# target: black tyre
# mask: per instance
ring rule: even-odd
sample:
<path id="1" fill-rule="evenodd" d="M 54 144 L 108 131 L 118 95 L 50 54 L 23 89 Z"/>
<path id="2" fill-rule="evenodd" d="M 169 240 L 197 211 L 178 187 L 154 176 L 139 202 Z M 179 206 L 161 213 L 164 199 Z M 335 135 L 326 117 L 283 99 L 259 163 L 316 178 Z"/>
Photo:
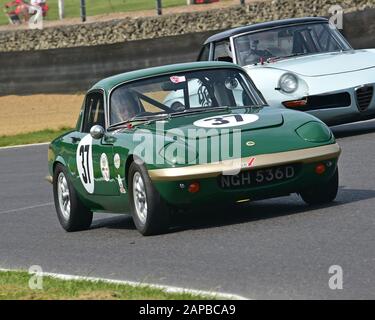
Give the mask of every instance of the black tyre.
<path id="1" fill-rule="evenodd" d="M 153 185 L 145 167 L 134 162 L 130 166 L 128 175 L 129 189 L 129 198 L 133 219 L 137 229 L 141 234 L 146 236 L 164 233 L 168 230 L 171 211 L 171 209 L 166 202 L 162 199 L 160 195 Z"/>
<path id="2" fill-rule="evenodd" d="M 86 207 L 83 204 L 80 200 L 73 186 L 70 181 L 66 170 L 64 166 L 60 164 L 57 164 L 54 172 L 53 183 L 53 187 L 54 199 L 57 215 L 61 225 L 67 232 L 79 231 L 88 229 L 91 225 L 93 217 L 93 213 Z"/>
<path id="3" fill-rule="evenodd" d="M 312 205 L 316 205 L 329 203 L 334 201 L 336 197 L 338 192 L 339 180 L 339 174 L 337 168 L 336 171 L 330 180 L 326 183 L 322 185 L 316 186 L 310 189 L 299 192 L 302 198 L 307 204 Z"/>

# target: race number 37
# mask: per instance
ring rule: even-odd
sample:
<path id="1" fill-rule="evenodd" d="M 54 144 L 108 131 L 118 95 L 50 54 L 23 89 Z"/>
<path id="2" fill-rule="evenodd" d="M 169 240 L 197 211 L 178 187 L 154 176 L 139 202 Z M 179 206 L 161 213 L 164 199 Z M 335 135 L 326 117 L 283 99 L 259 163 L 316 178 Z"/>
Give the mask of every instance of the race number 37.
<path id="1" fill-rule="evenodd" d="M 76 160 L 79 177 L 86 191 L 91 194 L 94 192 L 94 179 L 93 170 L 92 147 L 92 138 L 90 135 L 86 135 L 81 141 L 78 146 L 76 154 Z"/>
<path id="2" fill-rule="evenodd" d="M 216 128 L 233 127 L 245 125 L 251 123 L 258 121 L 259 116 L 254 114 L 229 114 L 227 115 L 217 116 L 201 119 L 194 122 L 194 125 L 198 127 L 209 128 Z"/>
<path id="3" fill-rule="evenodd" d="M 85 184 L 90 183 L 91 183 L 90 175 L 90 171 L 89 158 L 90 145 L 83 145 L 80 147 L 79 154 L 82 161 L 82 166 L 83 170 L 82 174 L 82 178 Z"/>

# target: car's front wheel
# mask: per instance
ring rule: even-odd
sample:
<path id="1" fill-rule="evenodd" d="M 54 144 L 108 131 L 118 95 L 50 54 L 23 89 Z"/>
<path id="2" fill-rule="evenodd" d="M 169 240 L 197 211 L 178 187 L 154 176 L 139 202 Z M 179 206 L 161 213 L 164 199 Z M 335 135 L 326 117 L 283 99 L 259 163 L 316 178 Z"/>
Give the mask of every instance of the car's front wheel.
<path id="1" fill-rule="evenodd" d="M 54 171 L 53 184 L 53 189 L 55 206 L 58 218 L 61 225 L 68 232 L 84 230 L 88 229 L 92 223 L 93 213 L 82 203 L 69 179 L 67 171 L 63 165 L 57 164 Z"/>
<path id="2" fill-rule="evenodd" d="M 166 232 L 169 226 L 169 218 L 171 211 L 171 209 L 166 202 L 162 199 L 160 195 L 153 185 L 145 167 L 134 162 L 130 165 L 128 178 L 129 184 L 129 196 L 133 219 L 137 229 L 140 233 L 146 236 L 149 235 L 154 235 Z"/>
<path id="3" fill-rule="evenodd" d="M 339 174 L 337 168 L 336 171 L 329 181 L 322 185 L 316 186 L 312 188 L 299 192 L 302 198 L 307 204 L 312 205 L 316 205 L 329 203 L 334 201 L 337 196 L 339 184 Z"/>

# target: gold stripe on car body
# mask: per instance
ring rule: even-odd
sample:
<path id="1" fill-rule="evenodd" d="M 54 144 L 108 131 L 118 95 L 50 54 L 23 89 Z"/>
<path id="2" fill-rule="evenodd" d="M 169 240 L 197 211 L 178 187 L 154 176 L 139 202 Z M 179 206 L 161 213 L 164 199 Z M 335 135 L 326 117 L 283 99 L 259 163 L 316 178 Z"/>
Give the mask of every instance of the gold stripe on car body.
<path id="1" fill-rule="evenodd" d="M 253 169 L 258 169 L 275 166 L 296 163 L 310 163 L 328 160 L 338 158 L 341 153 L 341 147 L 336 143 L 329 145 L 311 148 L 289 151 L 285 152 L 256 155 L 238 159 L 225 160 L 220 162 L 202 164 L 180 167 L 149 170 L 149 175 L 152 181 L 165 181 L 188 180 L 192 179 L 217 177 L 224 172 L 230 172 L 237 169 L 237 171 L 243 171 Z M 245 166 L 251 158 L 255 158 L 255 160 L 250 167 Z"/>

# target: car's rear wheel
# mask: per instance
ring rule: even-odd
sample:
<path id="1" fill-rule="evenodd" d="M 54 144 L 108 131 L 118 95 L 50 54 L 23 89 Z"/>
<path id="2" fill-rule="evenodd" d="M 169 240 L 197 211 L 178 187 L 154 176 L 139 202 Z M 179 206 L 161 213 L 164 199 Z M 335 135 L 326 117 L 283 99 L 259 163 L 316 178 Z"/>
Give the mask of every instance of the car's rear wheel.
<path id="1" fill-rule="evenodd" d="M 312 188 L 299 192 L 302 198 L 307 204 L 312 205 L 316 205 L 329 203 L 334 201 L 337 196 L 339 184 L 339 174 L 337 168 L 336 171 L 329 181 L 322 185 L 315 186 Z"/>
<path id="2" fill-rule="evenodd" d="M 93 213 L 82 203 L 69 179 L 67 172 L 64 166 L 58 163 L 55 168 L 53 180 L 53 185 L 54 199 L 57 215 L 61 226 L 68 232 L 84 230 L 88 229 L 92 223 Z"/>
<path id="3" fill-rule="evenodd" d="M 162 199 L 160 195 L 153 185 L 145 167 L 134 162 L 130 165 L 128 178 L 129 184 L 129 196 L 133 219 L 137 229 L 140 233 L 146 236 L 149 235 L 154 235 L 166 232 L 169 226 L 169 218 L 171 213 L 171 209 L 166 202 Z"/>

